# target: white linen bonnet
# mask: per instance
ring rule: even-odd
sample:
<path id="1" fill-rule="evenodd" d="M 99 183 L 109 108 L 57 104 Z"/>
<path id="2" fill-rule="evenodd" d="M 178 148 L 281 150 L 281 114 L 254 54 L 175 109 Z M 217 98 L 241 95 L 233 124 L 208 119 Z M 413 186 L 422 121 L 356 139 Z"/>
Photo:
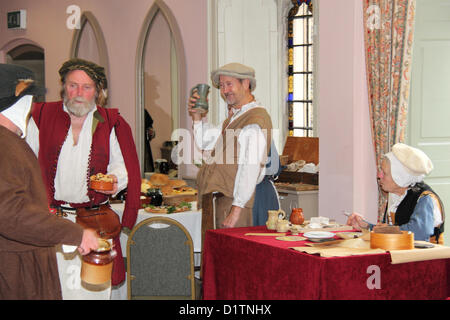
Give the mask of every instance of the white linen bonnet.
<path id="1" fill-rule="evenodd" d="M 392 147 L 392 151 L 384 155 L 390 160 L 391 172 L 392 178 L 397 185 L 401 187 L 408 187 L 422 181 L 424 177 L 430 173 L 433 169 L 433 164 L 429 157 L 421 150 L 402 143 L 397 143 Z"/>

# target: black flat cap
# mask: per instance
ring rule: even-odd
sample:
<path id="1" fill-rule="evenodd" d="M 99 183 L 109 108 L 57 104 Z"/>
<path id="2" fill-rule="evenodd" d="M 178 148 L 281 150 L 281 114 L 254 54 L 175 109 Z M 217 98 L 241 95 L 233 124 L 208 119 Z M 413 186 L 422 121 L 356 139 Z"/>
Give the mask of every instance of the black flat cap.
<path id="1" fill-rule="evenodd" d="M 31 95 L 36 96 L 45 94 L 45 88 L 37 87 L 35 83 L 35 77 L 32 71 L 22 66 L 9 64 L 0 64 L 0 112 L 4 111 L 15 103 L 21 98 L 26 95 Z"/>

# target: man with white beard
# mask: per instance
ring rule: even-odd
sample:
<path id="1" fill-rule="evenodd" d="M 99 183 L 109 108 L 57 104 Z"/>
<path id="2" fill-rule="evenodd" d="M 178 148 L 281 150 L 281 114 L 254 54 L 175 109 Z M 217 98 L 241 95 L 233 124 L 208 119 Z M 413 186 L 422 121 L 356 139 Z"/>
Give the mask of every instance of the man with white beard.
<path id="1" fill-rule="evenodd" d="M 127 197 L 121 226 L 130 229 L 134 226 L 140 204 L 140 167 L 130 126 L 120 115 L 117 109 L 104 108 L 107 97 L 107 83 L 104 68 L 92 62 L 80 59 L 71 59 L 63 64 L 59 71 L 62 84 L 61 95 L 64 101 L 34 104 L 28 130 L 27 141 L 38 157 L 47 192 L 50 207 L 54 208 L 65 218 L 75 221 L 80 219 L 81 214 L 88 212 L 87 216 L 95 216 L 98 211 L 112 213 L 107 198 L 127 188 Z M 62 247 L 57 253 L 63 295 L 63 299 L 110 299 L 111 285 L 118 286 L 125 280 L 125 270 L 120 245 L 120 223 L 117 219 L 118 232 L 97 230 L 103 238 L 112 239 L 117 255 L 114 261 L 111 282 L 101 287 L 92 288 L 81 282 L 80 277 L 81 260 L 79 255 L 70 248 Z M 113 191 L 99 191 L 89 188 L 89 178 L 98 173 L 107 174 L 113 178 Z"/>

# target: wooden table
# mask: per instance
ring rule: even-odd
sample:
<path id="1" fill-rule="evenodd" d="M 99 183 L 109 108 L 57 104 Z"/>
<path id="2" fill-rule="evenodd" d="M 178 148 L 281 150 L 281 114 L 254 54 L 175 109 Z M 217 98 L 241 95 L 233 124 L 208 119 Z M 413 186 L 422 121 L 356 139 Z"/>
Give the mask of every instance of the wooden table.
<path id="1" fill-rule="evenodd" d="M 204 274 L 203 281 L 204 299 L 225 299 L 251 300 L 268 299 L 272 300 L 325 299 L 371 299 L 445 299 L 450 296 L 450 259 L 443 259 L 397 264 L 391 264 L 390 253 L 343 257 L 325 258 L 296 251 L 288 247 L 300 246 L 304 243 L 279 241 L 275 237 L 245 236 L 248 232 L 268 232 L 266 227 L 243 228 L 208 230 L 205 236 L 203 252 Z"/>

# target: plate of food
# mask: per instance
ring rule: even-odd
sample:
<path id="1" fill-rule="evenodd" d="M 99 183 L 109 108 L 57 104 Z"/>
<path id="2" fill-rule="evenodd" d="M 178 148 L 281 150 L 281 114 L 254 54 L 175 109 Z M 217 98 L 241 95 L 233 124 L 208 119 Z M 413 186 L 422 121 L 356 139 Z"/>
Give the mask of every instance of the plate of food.
<path id="1" fill-rule="evenodd" d="M 329 239 L 334 237 L 335 235 L 335 233 L 322 231 L 310 231 L 312 232 L 307 232 L 303 234 L 303 236 L 309 239 Z"/>
<path id="2" fill-rule="evenodd" d="M 185 202 L 183 202 L 178 205 L 168 205 L 156 206 L 148 204 L 143 204 L 144 209 L 146 212 L 158 214 L 168 214 L 181 212 L 190 211 L 191 209 L 191 203 Z"/>

